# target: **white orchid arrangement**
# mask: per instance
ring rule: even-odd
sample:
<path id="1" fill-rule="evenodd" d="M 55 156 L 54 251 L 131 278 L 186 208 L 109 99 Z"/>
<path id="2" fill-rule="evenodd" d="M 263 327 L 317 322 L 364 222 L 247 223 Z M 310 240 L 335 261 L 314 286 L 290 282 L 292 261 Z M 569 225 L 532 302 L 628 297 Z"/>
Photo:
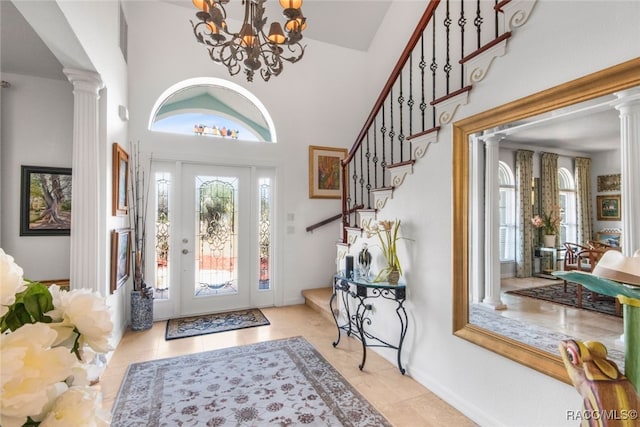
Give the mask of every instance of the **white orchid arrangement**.
<path id="1" fill-rule="evenodd" d="M 100 393 L 89 385 L 93 379 L 88 364 L 99 353 L 105 353 L 111 350 L 109 340 L 113 327 L 109 312 L 103 297 L 86 289 L 63 291 L 56 285 L 49 286 L 23 279 L 23 270 L 0 247 L 0 426 L 5 427 L 35 426 L 46 427 L 101 427 L 110 425 L 110 415 L 103 410 Z"/>

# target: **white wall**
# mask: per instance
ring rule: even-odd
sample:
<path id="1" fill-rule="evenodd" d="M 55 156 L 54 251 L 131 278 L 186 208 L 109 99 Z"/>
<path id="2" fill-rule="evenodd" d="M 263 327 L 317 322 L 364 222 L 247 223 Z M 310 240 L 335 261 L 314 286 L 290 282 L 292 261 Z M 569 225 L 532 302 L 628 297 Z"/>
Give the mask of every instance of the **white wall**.
<path id="1" fill-rule="evenodd" d="M 335 243 L 340 236 L 337 222 L 310 233 L 305 232 L 305 228 L 340 212 L 340 200 L 308 199 L 308 145 L 351 147 L 383 83 L 370 87 L 366 85 L 371 73 L 365 66 L 368 58 L 365 52 L 342 48 L 305 38 L 306 49 L 304 58 L 296 64 L 285 63 L 283 74 L 265 83 L 256 75 L 252 83 L 247 82 L 242 73 L 230 78 L 225 67 L 211 61 L 205 48 L 196 42 L 189 21 L 195 17 L 193 8 L 178 7 L 168 3 L 155 4 L 153 26 L 164 30 L 154 33 L 153 45 L 149 43 L 148 2 L 129 2 L 130 51 L 129 72 L 131 110 L 130 138 L 139 141 L 145 154 L 153 153 L 153 159 L 174 158 L 177 149 L 182 159 L 220 164 L 243 164 L 273 167 L 277 169 L 276 191 L 280 197 L 276 217 L 276 228 L 281 258 L 275 273 L 279 304 L 303 303 L 301 291 L 305 289 L 328 286 L 335 267 Z M 274 121 L 278 137 L 277 144 L 251 144 L 243 142 L 221 142 L 198 136 L 158 134 L 147 130 L 153 105 L 167 88 L 179 82 L 196 77 L 214 77 L 229 80 L 249 90 L 266 106 Z M 399 49 L 393 47 L 394 55 L 399 55 Z M 285 220 L 292 213 L 294 221 Z M 394 65 L 385 61 L 386 68 Z"/>
<path id="2" fill-rule="evenodd" d="M 99 73 L 105 88 L 100 91 L 99 110 L 99 163 L 104 166 L 95 172 L 99 175 L 100 240 L 96 242 L 99 248 L 99 268 L 101 283 L 96 286 L 107 298 L 115 325 L 113 341 L 118 341 L 126 326 L 127 288 L 123 287 L 113 295 L 109 294 L 110 265 L 109 234 L 111 229 L 128 227 L 128 217 L 111 217 L 111 148 L 113 142 L 127 143 L 127 124 L 118 117 L 118 105 L 127 105 L 127 83 L 126 66 L 119 49 L 119 3 L 112 1 L 67 1 L 47 3 L 47 8 L 21 1 L 19 9 L 28 21 L 51 18 L 40 35 L 44 42 L 59 55 L 58 59 L 64 67 L 80 68 Z M 11 87 L 12 93 L 3 88 L 2 127 L 2 244 L 23 268 L 27 277 L 37 279 L 69 278 L 69 237 L 17 237 L 17 215 L 11 205 L 15 198 L 13 176 L 19 176 L 19 164 L 44 164 L 72 167 L 73 124 L 74 116 L 73 86 L 67 82 L 36 80 L 23 76 L 16 76 L 20 87 Z M 71 284 L 73 288 L 89 287 L 83 284 Z M 60 261 L 50 262 L 46 259 L 55 259 Z M 75 34 L 71 41 L 66 37 Z M 74 199 L 73 204 L 83 203 Z M 101 25 L 96 25 L 97 16 Z M 14 209 L 20 209 L 17 202 Z"/>
<path id="3" fill-rule="evenodd" d="M 597 176 L 604 175 L 619 174 L 621 171 L 621 151 L 618 149 L 598 153 L 595 157 L 593 155 L 591 168 L 592 172 L 591 177 L 592 201 L 594 208 L 594 233 L 605 229 L 622 228 L 622 221 L 600 220 L 597 219 L 597 196 L 602 195 L 610 195 L 621 194 L 620 190 L 616 191 L 600 192 L 597 189 Z"/>
<path id="4" fill-rule="evenodd" d="M 403 234 L 416 240 L 410 244 L 402 245 L 400 256 L 406 269 L 406 279 L 409 284 L 408 309 L 411 317 L 405 350 L 410 374 L 482 425 L 494 426 L 574 426 L 576 422 L 567 419 L 567 411 L 581 408 L 581 398 L 574 388 L 452 335 L 451 216 L 452 173 L 451 126 L 440 129 L 438 144 L 434 145 L 416 167 L 413 176 L 407 178 L 383 214 L 385 218 L 402 218 L 404 226 Z M 468 105 L 461 108 L 456 117 L 460 119 L 616 64 L 640 55 L 640 45 L 631 41 L 640 40 L 640 30 L 636 23 L 640 16 L 640 2 L 562 2 L 541 0 L 537 2 L 529 21 L 524 27 L 517 29 L 509 42 L 506 55 L 495 60 L 486 79 L 473 86 Z M 384 319 L 379 309 L 381 320 L 375 319 L 375 324 L 392 322 L 392 316 Z M 433 209 L 434 201 L 438 201 L 439 209 Z"/>
<path id="5" fill-rule="evenodd" d="M 278 145 L 254 151 L 206 145 L 192 137 L 161 136 L 146 131 L 151 108 L 162 90 L 183 79 L 204 76 L 227 78 L 224 70 L 209 61 L 205 51 L 195 43 L 190 26 L 191 10 L 163 2 L 155 2 L 153 19 L 144 13 L 149 2 L 127 2 L 130 34 L 128 88 L 112 46 L 103 46 L 99 35 L 104 32 L 107 41 L 114 42 L 114 2 L 66 2 L 62 7 L 108 87 L 103 107 L 106 121 L 101 149 L 105 169 L 100 172 L 105 209 L 110 195 L 110 143 L 140 140 L 145 151 L 169 155 L 175 146 L 187 156 L 230 162 L 238 159 L 277 167 L 281 194 L 285 195 L 278 212 L 280 224 L 278 232 L 283 247 L 282 278 L 282 303 L 301 302 L 300 290 L 326 285 L 334 266 L 336 226 L 306 234 L 304 227 L 338 212 L 339 201 L 311 200 L 307 197 L 307 145 L 349 146 L 355 138 L 391 66 L 419 17 L 394 9 L 389 16 L 405 16 L 401 24 L 385 21 L 368 54 L 309 41 L 306 56 L 299 64 L 286 64 L 283 75 L 265 84 L 258 79 L 250 85 L 237 76 L 231 80 L 248 88 L 265 104 L 273 116 L 279 135 Z M 415 240 L 399 246 L 409 288 L 407 307 L 411 316 L 404 354 L 409 374 L 482 425 L 490 426 L 573 426 L 577 422 L 567 420 L 567 411 L 580 409 L 581 399 L 574 388 L 452 335 L 451 218 L 451 128 L 447 125 L 440 130 L 440 143 L 433 145 L 413 175 L 404 183 L 382 215 L 386 218 L 402 218 L 404 235 Z M 507 55 L 494 61 L 487 78 L 474 87 L 469 104 L 460 109 L 456 118 L 466 117 L 640 55 L 639 3 L 603 1 L 574 2 L 538 1 L 528 24 L 517 30 L 509 43 Z M 395 312 L 386 316 L 384 304 L 375 307 L 382 335 L 394 336 Z M 12 163 L 2 148 L 3 242 L 12 223 L 5 225 L 6 198 L 10 196 L 5 178 L 5 165 Z M 117 122 L 113 108 L 124 101 L 128 89 L 130 117 L 128 136 L 125 125 Z M 284 234 L 287 213 L 295 214 L 294 234 Z M 104 220 L 105 241 L 109 230 L 122 224 L 106 214 Z M 123 292 L 110 299 L 119 310 L 124 310 Z M 424 8 L 424 2 L 402 2 L 409 8 Z M 322 62 L 326 52 L 335 60 L 329 64 Z M 368 69 L 366 65 L 386 64 Z M 100 243 L 105 253 L 108 245 Z M 314 50 L 324 53 L 315 57 Z"/>
<path id="6" fill-rule="evenodd" d="M 73 103 L 72 86 L 69 82 L 21 75 L 4 73 L 2 78 L 12 83 L 10 88 L 2 89 L 1 106 L 1 143 L 2 159 L 0 175 L 2 202 L 2 209 L 0 222 L 1 234 L 0 247 L 15 258 L 15 262 L 23 268 L 25 277 L 32 280 L 69 279 L 70 236 L 20 236 L 20 209 L 21 165 L 71 168 Z"/>

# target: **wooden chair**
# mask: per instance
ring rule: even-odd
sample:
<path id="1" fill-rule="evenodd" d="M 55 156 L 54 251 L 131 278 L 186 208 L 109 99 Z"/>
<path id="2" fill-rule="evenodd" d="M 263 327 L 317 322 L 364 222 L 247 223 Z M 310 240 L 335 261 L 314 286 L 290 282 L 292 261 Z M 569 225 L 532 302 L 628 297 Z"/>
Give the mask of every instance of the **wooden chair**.
<path id="1" fill-rule="evenodd" d="M 575 254 L 576 261 L 575 265 L 578 266 L 573 270 L 577 270 L 591 273 L 600 259 L 607 250 L 611 250 L 614 248 L 590 248 L 588 249 L 584 249 Z M 583 286 L 577 283 L 577 299 L 576 308 L 582 308 L 582 296 Z M 620 316 L 621 310 L 621 306 L 617 299 L 615 300 L 616 314 Z M 592 301 L 598 301 L 598 293 L 591 291 Z M 564 283 L 566 293 L 566 280 Z"/>
<path id="2" fill-rule="evenodd" d="M 613 246 L 609 244 L 600 241 L 590 240 L 587 243 L 588 246 L 593 249 L 612 250 L 614 250 L 621 251 L 621 247 L 617 246 Z"/>
<path id="3" fill-rule="evenodd" d="M 566 250 L 564 255 L 563 268 L 564 271 L 592 271 L 589 269 L 585 270 L 584 266 L 580 266 L 578 254 L 582 251 L 589 250 L 590 248 L 576 243 L 566 242 L 563 244 Z M 564 292 L 568 291 L 567 290 L 567 282 L 565 279 L 564 284 Z"/>

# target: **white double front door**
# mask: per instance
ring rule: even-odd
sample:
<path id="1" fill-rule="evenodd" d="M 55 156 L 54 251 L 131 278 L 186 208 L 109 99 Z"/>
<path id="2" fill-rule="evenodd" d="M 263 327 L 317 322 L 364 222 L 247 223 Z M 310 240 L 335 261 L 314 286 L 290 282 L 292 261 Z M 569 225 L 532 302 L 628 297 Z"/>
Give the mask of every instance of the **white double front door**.
<path id="1" fill-rule="evenodd" d="M 272 172 L 249 167 L 234 167 L 184 163 L 173 165 L 166 163 L 156 163 L 154 170 L 173 169 L 175 179 L 171 186 L 175 195 L 173 203 L 166 203 L 174 208 L 168 211 L 169 223 L 177 223 L 178 227 L 170 227 L 169 247 L 173 247 L 168 262 L 173 268 L 167 270 L 165 281 L 170 285 L 155 286 L 168 291 L 157 292 L 156 319 L 261 306 L 273 305 L 271 239 Z M 155 280 L 163 274 L 157 266 Z M 268 197 L 264 198 L 264 191 L 260 189 L 268 188 Z M 156 260 L 153 266 L 165 264 Z M 161 200 L 161 196 L 156 193 L 156 200 Z M 156 230 L 160 229 L 156 220 Z M 269 208 L 265 211 L 265 202 Z M 154 246 L 158 248 L 156 239 Z"/>

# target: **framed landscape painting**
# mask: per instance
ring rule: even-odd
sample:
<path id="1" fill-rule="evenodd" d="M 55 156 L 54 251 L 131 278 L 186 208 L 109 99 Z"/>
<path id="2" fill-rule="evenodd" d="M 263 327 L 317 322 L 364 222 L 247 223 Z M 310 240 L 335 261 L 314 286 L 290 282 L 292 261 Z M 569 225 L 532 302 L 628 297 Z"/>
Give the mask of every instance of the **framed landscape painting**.
<path id="1" fill-rule="evenodd" d="M 346 158 L 348 152 L 347 149 L 329 147 L 309 146 L 309 198 L 333 198 L 337 199 L 341 198 L 342 186 L 341 161 Z"/>
<path id="2" fill-rule="evenodd" d="M 612 220 L 621 221 L 621 198 L 620 193 L 616 195 L 603 195 L 597 196 L 597 220 Z"/>
<path id="3" fill-rule="evenodd" d="M 20 236 L 37 236 L 70 235 L 71 221 L 72 176 L 70 168 L 30 166 L 21 166 L 21 173 L 20 231 Z"/>
<path id="4" fill-rule="evenodd" d="M 129 183 L 129 155 L 117 143 L 113 143 L 113 147 L 112 160 L 113 164 L 112 189 L 112 216 L 127 216 L 129 207 L 128 202 L 127 191 Z"/>

